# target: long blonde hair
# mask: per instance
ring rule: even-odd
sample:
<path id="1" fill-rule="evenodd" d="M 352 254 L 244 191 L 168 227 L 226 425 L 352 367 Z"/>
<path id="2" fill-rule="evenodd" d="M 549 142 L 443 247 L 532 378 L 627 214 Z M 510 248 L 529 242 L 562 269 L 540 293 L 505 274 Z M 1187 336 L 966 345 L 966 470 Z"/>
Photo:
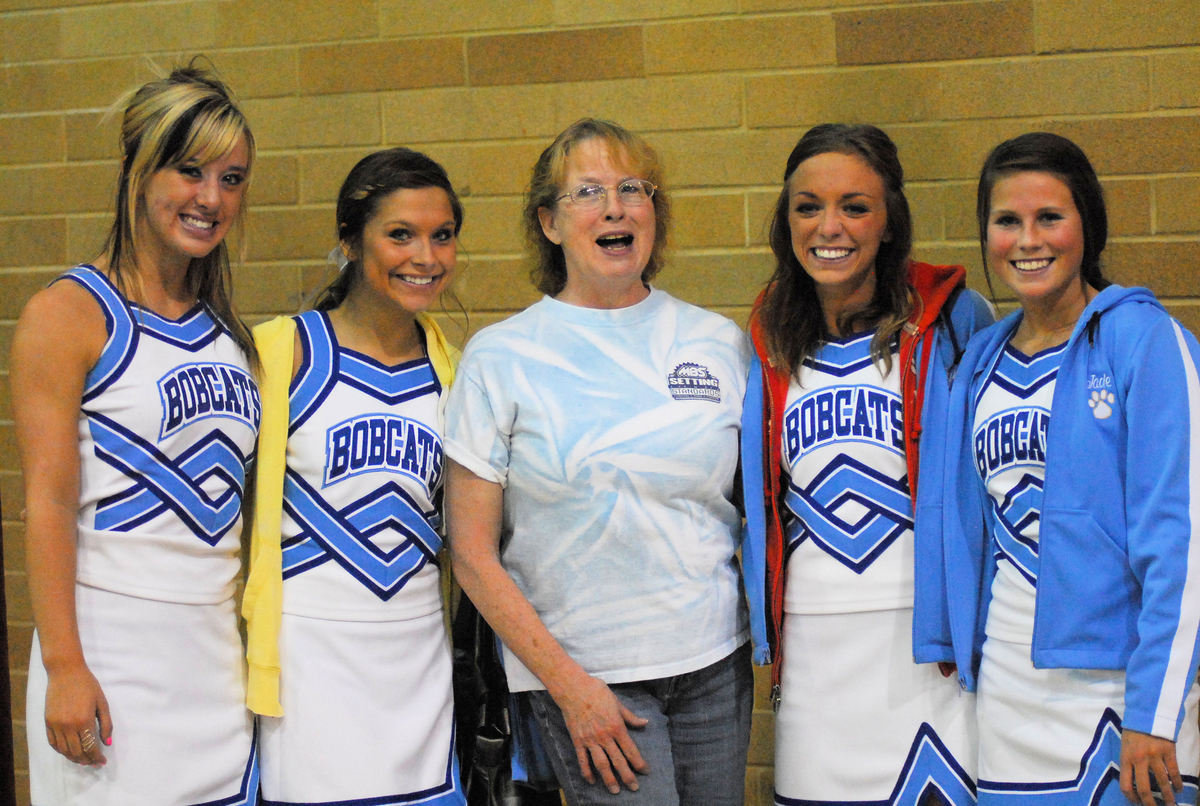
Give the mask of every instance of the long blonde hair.
<path id="1" fill-rule="evenodd" d="M 191 162 L 205 164 L 230 152 L 243 137 L 248 147 L 248 169 L 253 162 L 255 151 L 253 134 L 227 87 L 209 71 L 199 67 L 194 59 L 186 66 L 174 68 L 167 77 L 149 82 L 135 91 L 124 106 L 120 137 L 122 160 L 117 186 L 114 220 L 103 249 L 110 277 L 123 294 L 137 299 L 140 295 L 137 256 L 139 251 L 136 224 L 146 185 L 155 171 Z M 187 290 L 206 305 L 223 325 L 256 369 L 259 361 L 250 331 L 237 315 L 232 302 L 232 281 L 227 244 L 223 241 L 206 256 L 191 260 L 186 275 Z M 234 223 L 239 229 L 243 222 L 243 205 Z"/>

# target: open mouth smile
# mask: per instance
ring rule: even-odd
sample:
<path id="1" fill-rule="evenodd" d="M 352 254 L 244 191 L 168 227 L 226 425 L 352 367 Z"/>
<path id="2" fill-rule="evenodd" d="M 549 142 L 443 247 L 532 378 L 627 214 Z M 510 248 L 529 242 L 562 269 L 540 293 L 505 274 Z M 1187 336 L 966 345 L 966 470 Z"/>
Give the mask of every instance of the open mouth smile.
<path id="1" fill-rule="evenodd" d="M 1011 265 L 1019 271 L 1024 272 L 1032 272 L 1044 269 L 1051 265 L 1054 259 L 1047 256 L 1047 258 L 1027 259 L 1010 261 Z"/>

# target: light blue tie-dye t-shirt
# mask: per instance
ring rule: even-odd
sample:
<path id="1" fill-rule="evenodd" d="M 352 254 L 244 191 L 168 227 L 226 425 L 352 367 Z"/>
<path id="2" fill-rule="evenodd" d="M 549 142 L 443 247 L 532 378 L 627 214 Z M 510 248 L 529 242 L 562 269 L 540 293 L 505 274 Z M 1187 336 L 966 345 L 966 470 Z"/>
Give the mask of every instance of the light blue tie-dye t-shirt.
<path id="1" fill-rule="evenodd" d="M 480 331 L 467 346 L 447 405 L 446 455 L 478 476 L 503 486 L 502 562 L 557 640 L 588 672 L 610 683 L 661 678 L 701 669 L 733 651 L 748 638 L 747 619 L 735 557 L 742 518 L 731 500 L 738 457 L 739 422 L 751 347 L 742 332 L 729 320 L 655 290 L 641 303 L 614 311 L 584 308 L 545 298 L 516 316 Z M 542 689 L 541 683 L 507 651 L 505 661 L 512 690 Z"/>

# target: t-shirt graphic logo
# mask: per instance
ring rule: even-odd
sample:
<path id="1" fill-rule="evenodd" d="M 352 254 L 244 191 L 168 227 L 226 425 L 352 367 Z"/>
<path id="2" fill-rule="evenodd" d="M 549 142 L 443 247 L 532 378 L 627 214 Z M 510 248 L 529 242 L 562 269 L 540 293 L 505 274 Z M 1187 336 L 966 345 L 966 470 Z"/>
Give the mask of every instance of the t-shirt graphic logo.
<path id="1" fill-rule="evenodd" d="M 669 393 L 677 400 L 701 400 L 719 403 L 721 399 L 719 379 L 713 376 L 707 367 L 696 363 L 684 362 L 676 366 L 667 377 Z"/>

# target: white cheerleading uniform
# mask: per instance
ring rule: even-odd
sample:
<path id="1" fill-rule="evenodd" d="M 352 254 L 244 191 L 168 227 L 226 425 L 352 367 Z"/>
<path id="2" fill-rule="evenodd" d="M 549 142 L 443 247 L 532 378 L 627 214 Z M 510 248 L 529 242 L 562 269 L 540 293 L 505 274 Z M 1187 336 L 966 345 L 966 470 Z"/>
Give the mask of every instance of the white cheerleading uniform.
<path id="1" fill-rule="evenodd" d="M 72 269 L 63 276 L 87 289 L 104 311 L 108 338 L 100 357 L 86 377 L 79 422 L 80 502 L 78 519 L 76 607 L 84 657 L 108 700 L 113 722 L 113 744 L 103 749 L 108 764 L 98 769 L 74 764 L 49 747 L 43 725 L 47 680 L 36 635 L 30 665 L 27 711 L 29 730 L 31 799 L 35 806 L 71 804 L 137 806 L 255 803 L 259 791 L 252 723 L 244 707 L 245 681 L 232 596 L 240 565 L 241 498 L 261 414 L 258 392 L 244 355 L 225 329 L 202 304 L 174 321 L 127 302 L 104 276 L 89 266 Z"/>
<path id="2" fill-rule="evenodd" d="M 942 677 L 935 664 L 914 664 L 912 646 L 914 544 L 912 506 L 908 482 L 898 354 L 893 346 L 891 371 L 885 374 L 869 353 L 873 331 L 823 344 L 790 383 L 783 418 L 781 455 L 788 484 L 784 499 L 787 563 L 783 629 L 784 664 L 776 725 L 775 802 L 779 804 L 844 803 L 915 804 L 933 785 L 947 804 L 974 803 L 973 698 Z"/>
<path id="3" fill-rule="evenodd" d="M 1046 464 L 1046 441 L 1057 374 L 1067 343 L 1027 357 L 1008 343 L 985 381 L 975 403 L 972 431 L 975 465 L 986 488 L 995 523 L 990 548 L 997 562 L 986 623 L 977 702 L 980 738 L 979 799 L 981 804 L 1020 804 L 1127 803 L 1118 785 L 1125 672 L 1100 669 L 1035 669 L 1031 660 L 1038 567 L 1039 529 Z M 1182 731 L 1176 757 L 1194 761 L 1200 754 L 1191 731 Z M 1189 713 L 1195 714 L 1198 691 L 1194 686 L 1187 705 Z"/>
<path id="4" fill-rule="evenodd" d="M 283 515 L 283 618 L 280 635 L 280 698 L 285 714 L 282 718 L 261 717 L 264 803 L 463 804 L 454 748 L 450 653 L 444 626 L 436 555 L 441 546 L 438 505 L 444 463 L 437 410 L 443 389 L 426 357 L 390 368 L 338 344 L 327 315 L 312 310 L 295 318 L 303 353 L 303 364 L 291 385 Z"/>

